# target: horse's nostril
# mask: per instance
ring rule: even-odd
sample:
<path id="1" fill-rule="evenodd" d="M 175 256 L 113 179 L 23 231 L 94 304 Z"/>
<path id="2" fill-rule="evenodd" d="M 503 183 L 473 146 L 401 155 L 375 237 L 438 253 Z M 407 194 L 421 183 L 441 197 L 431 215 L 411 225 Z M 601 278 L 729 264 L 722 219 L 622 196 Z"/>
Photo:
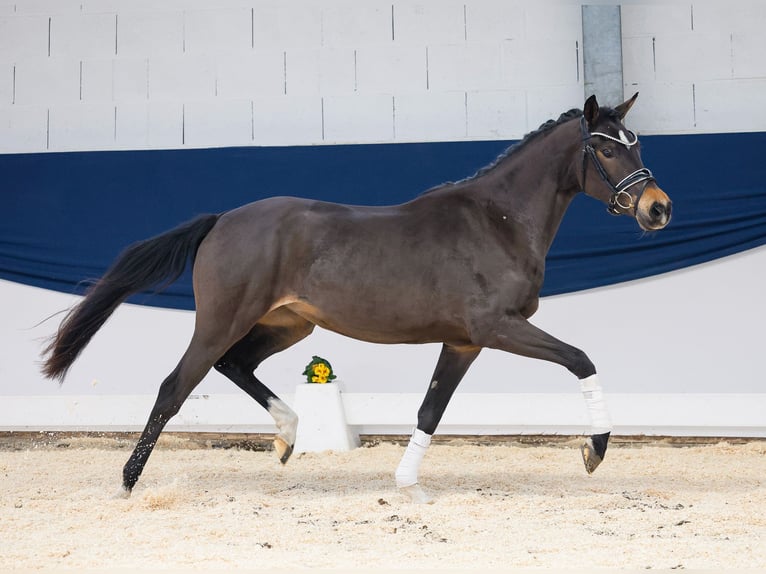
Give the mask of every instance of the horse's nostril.
<path id="1" fill-rule="evenodd" d="M 658 218 L 662 217 L 667 211 L 665 206 L 658 202 L 654 202 L 650 209 L 650 212 L 653 217 Z"/>

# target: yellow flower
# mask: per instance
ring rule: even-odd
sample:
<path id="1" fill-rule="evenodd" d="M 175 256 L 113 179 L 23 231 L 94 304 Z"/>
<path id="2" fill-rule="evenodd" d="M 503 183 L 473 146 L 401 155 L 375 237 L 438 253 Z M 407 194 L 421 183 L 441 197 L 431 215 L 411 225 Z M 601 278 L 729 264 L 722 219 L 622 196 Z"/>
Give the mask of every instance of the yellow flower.
<path id="1" fill-rule="evenodd" d="M 317 363 L 313 368 L 314 377 L 313 375 L 311 379 L 313 382 L 322 384 L 327 382 L 330 374 L 330 370 L 325 363 Z"/>
<path id="2" fill-rule="evenodd" d="M 332 367 L 328 361 L 316 355 L 312 357 L 312 361 L 307 365 L 302 374 L 307 377 L 307 383 L 327 383 L 337 378 L 333 372 Z"/>

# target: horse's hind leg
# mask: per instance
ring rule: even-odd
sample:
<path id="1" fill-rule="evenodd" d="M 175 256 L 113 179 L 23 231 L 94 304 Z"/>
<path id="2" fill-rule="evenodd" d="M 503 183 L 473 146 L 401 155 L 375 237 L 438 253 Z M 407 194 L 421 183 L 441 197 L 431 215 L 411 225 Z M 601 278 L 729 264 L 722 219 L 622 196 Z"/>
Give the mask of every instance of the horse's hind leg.
<path id="1" fill-rule="evenodd" d="M 122 496 L 128 496 L 139 478 L 160 434 L 167 423 L 178 411 L 189 395 L 211 368 L 215 359 L 222 352 L 211 344 L 204 342 L 196 330 L 190 344 L 182 358 L 171 374 L 165 379 L 160 387 L 156 401 L 146 426 L 131 456 L 123 468 Z"/>
<path id="2" fill-rule="evenodd" d="M 274 446 L 282 464 L 286 463 L 292 453 L 296 437 L 298 418 L 292 409 L 259 380 L 255 376 L 253 372 L 263 360 L 276 353 L 286 349 L 306 337 L 312 332 L 315 325 L 285 309 L 279 309 L 263 319 L 267 322 L 256 324 L 250 332 L 227 351 L 215 364 L 215 368 L 230 379 L 269 412 L 274 419 L 279 432 L 274 440 Z"/>
<path id="3" fill-rule="evenodd" d="M 431 501 L 418 484 L 418 474 L 420 465 L 434 433 L 455 390 L 470 366 L 481 350 L 479 347 L 455 347 L 444 344 L 427 392 L 418 413 L 418 424 L 396 471 L 395 476 L 397 486 L 417 503 L 427 503 Z"/>

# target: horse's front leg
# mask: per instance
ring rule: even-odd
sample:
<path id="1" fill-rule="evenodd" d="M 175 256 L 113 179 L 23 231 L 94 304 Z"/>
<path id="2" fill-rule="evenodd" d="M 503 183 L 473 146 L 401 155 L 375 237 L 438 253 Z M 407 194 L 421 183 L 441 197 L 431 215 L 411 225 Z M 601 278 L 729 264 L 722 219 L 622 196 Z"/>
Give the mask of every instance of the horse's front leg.
<path id="1" fill-rule="evenodd" d="M 397 486 L 416 503 L 430 503 L 431 499 L 422 489 L 418 483 L 419 468 L 433 435 L 456 388 L 471 364 L 479 354 L 481 347 L 455 347 L 444 344 L 443 348 L 423 402 L 418 413 L 418 424 L 411 438 L 395 474 Z"/>
<path id="2" fill-rule="evenodd" d="M 583 351 L 559 340 L 531 324 L 522 316 L 506 316 L 485 326 L 477 323 L 474 330 L 474 340 L 484 346 L 503 350 L 520 355 L 550 361 L 564 366 L 580 380 L 580 386 L 591 421 L 591 435 L 582 446 L 581 450 L 586 470 L 590 475 L 603 460 L 612 428 L 611 420 L 604 401 L 602 388 L 594 365 Z"/>

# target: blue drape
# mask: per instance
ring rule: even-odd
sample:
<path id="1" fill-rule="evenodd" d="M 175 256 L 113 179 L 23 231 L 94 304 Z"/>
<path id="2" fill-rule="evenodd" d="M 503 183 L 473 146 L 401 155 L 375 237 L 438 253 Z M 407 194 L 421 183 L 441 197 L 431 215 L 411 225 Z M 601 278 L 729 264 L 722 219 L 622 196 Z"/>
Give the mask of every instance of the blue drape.
<path id="1" fill-rule="evenodd" d="M 82 293 L 88 279 L 98 278 L 126 245 L 169 229 L 199 213 L 220 212 L 271 195 L 292 195 L 345 203 L 378 205 L 404 202 L 438 183 L 466 178 L 501 153 L 511 141 L 365 145 L 55 153 L 0 155 L 0 278 L 60 291 Z M 766 148 L 766 132 L 739 134 L 642 136 L 643 159 L 674 202 L 673 222 L 662 232 L 644 234 L 631 218 L 608 216 L 603 205 L 582 195 L 575 198 L 549 254 L 543 295 L 565 293 L 663 273 L 766 244 L 766 167 L 761 156 Z M 134 296 L 133 302 L 157 306 L 193 309 L 190 273 L 161 294 Z"/>

